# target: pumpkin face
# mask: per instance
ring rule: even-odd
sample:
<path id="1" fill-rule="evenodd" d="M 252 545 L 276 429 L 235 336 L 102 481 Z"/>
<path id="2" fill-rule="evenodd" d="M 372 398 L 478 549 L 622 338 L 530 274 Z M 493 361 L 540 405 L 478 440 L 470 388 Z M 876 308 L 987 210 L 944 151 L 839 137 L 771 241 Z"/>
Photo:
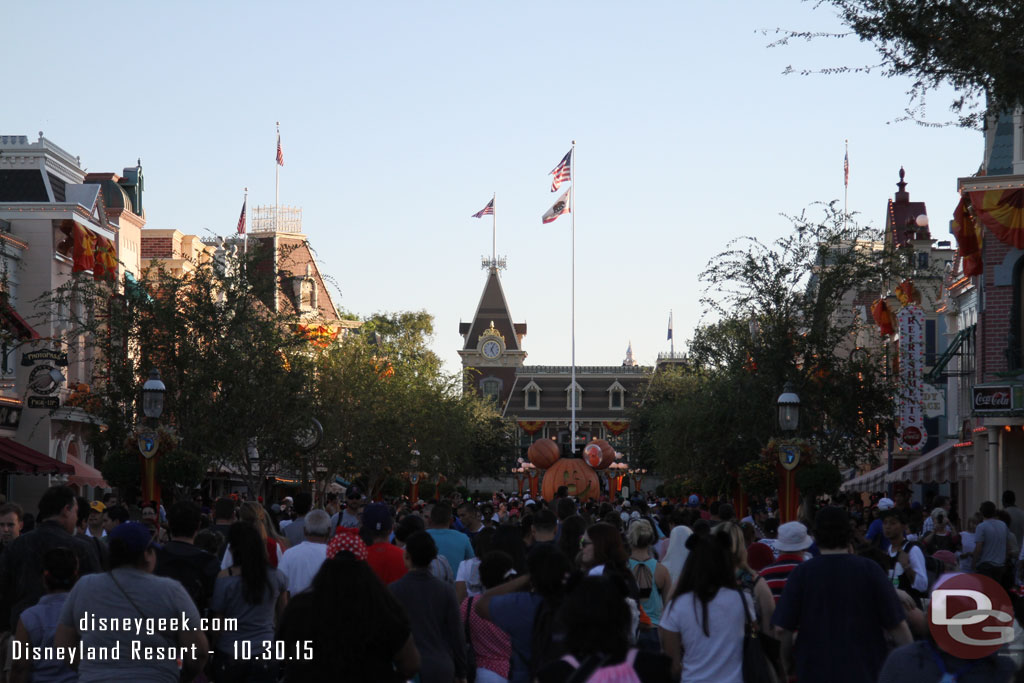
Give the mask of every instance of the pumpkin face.
<path id="1" fill-rule="evenodd" d="M 609 467 L 615 460 L 615 449 L 605 440 L 601 439 L 597 439 L 587 446 L 588 450 L 592 446 L 597 446 L 600 450 L 600 459 L 599 463 L 593 466 L 595 470 L 603 470 Z"/>
<path id="2" fill-rule="evenodd" d="M 560 455 L 559 448 L 555 442 L 550 439 L 541 438 L 535 441 L 528 449 L 528 455 L 530 462 L 538 468 L 542 469 L 546 469 L 550 467 L 559 459 Z"/>
<path id="3" fill-rule="evenodd" d="M 567 486 L 569 495 L 577 497 L 580 502 L 590 499 L 597 499 L 600 495 L 600 487 L 597 473 L 581 459 L 575 458 L 562 458 L 556 462 L 544 472 L 542 482 L 542 497 L 548 501 L 553 500 L 557 491 L 560 486 Z"/>
<path id="4" fill-rule="evenodd" d="M 602 461 L 602 454 L 601 447 L 596 443 L 590 443 L 583 449 L 583 458 L 591 467 L 596 468 L 600 466 Z"/>

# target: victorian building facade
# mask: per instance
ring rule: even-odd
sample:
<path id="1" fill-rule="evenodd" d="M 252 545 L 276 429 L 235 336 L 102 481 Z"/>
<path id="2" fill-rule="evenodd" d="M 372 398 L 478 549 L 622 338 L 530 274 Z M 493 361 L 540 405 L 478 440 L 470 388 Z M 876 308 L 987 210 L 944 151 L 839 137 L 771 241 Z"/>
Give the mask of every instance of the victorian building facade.
<path id="1" fill-rule="evenodd" d="M 616 450 L 628 457 L 631 452 L 628 409 L 642 399 L 654 368 L 638 366 L 629 347 L 625 360 L 618 366 L 576 366 L 574 384 L 572 366 L 532 366 L 526 364 L 527 354 L 524 346 L 527 324 L 514 322 L 501 283 L 499 269 L 492 263 L 475 313 L 470 321 L 460 323 L 459 331 L 464 343 L 459 350 L 466 386 L 495 402 L 500 413 L 514 425 L 523 456 L 531 443 L 536 439 L 549 438 L 557 442 L 564 453 L 572 450 L 573 397 L 575 393 L 576 451 L 596 437 L 608 440 Z"/>

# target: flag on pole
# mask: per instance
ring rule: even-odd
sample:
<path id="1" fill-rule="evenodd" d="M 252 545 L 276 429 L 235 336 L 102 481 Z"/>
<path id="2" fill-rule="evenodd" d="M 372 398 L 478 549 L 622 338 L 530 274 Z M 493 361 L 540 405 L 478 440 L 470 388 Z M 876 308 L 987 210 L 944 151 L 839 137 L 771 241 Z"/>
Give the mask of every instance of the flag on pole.
<path id="1" fill-rule="evenodd" d="M 847 151 L 844 158 L 844 186 L 848 187 L 849 173 L 849 168 L 848 151 Z"/>
<path id="2" fill-rule="evenodd" d="M 555 168 L 549 174 L 553 176 L 551 191 L 555 192 L 563 182 L 571 182 L 571 164 L 572 148 L 567 154 L 566 154 Z"/>
<path id="3" fill-rule="evenodd" d="M 241 235 L 246 233 L 246 207 L 247 199 L 243 201 L 243 205 L 237 226 L 237 234 Z"/>
<path id="4" fill-rule="evenodd" d="M 550 223 L 557 219 L 560 215 L 571 212 L 571 199 L 570 197 L 571 187 L 564 192 L 552 206 L 552 207 L 545 212 L 542 217 L 542 222 L 545 224 Z"/>
<path id="5" fill-rule="evenodd" d="M 282 148 L 280 134 L 278 131 L 277 138 L 277 148 L 276 161 L 279 166 L 284 166 L 284 161 Z"/>
<path id="6" fill-rule="evenodd" d="M 673 340 L 673 315 L 671 311 L 668 323 L 667 340 Z"/>
<path id="7" fill-rule="evenodd" d="M 494 215 L 494 199 L 492 198 L 484 208 L 471 216 L 475 218 L 480 218 L 486 215 Z"/>

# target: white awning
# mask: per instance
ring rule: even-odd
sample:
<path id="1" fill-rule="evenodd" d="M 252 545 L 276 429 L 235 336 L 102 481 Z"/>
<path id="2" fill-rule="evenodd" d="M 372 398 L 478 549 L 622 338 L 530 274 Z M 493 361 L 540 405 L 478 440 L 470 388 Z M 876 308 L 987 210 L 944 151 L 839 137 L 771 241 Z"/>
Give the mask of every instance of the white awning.
<path id="1" fill-rule="evenodd" d="M 906 481 L 912 483 L 933 483 L 952 482 L 956 481 L 956 461 L 954 455 L 954 441 L 948 441 L 929 452 L 919 457 L 885 477 L 886 482 Z"/>
<path id="2" fill-rule="evenodd" d="M 840 491 L 874 492 L 885 489 L 885 482 L 888 464 L 884 464 L 866 473 L 844 482 L 840 487 Z"/>

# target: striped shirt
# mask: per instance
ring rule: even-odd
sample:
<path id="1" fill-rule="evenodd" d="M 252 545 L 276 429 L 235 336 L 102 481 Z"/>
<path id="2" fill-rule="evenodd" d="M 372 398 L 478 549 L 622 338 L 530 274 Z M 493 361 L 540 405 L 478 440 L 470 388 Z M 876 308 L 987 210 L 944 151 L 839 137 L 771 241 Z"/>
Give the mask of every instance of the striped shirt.
<path id="1" fill-rule="evenodd" d="M 760 573 L 765 580 L 771 591 L 776 604 L 778 603 L 790 574 L 795 567 L 807 559 L 807 553 L 801 552 L 781 553 L 774 563 L 764 568 Z"/>

